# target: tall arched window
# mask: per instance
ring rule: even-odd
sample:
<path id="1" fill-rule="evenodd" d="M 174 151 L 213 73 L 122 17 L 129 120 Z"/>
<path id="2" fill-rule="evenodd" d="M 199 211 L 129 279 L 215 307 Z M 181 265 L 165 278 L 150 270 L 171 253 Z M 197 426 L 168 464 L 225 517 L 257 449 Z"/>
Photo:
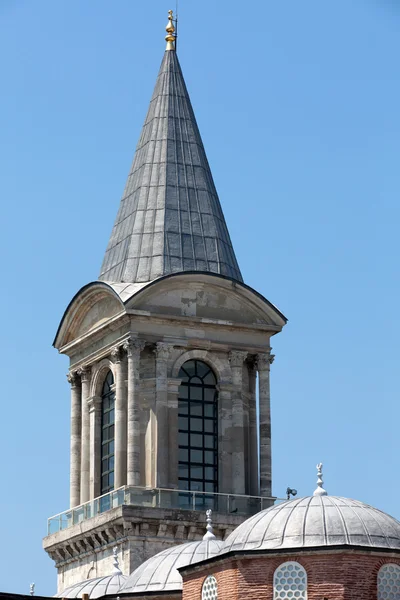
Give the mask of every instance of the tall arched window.
<path id="1" fill-rule="evenodd" d="M 274 594 L 273 596 L 274 600 L 307 600 L 307 574 L 303 566 L 296 562 L 292 561 L 288 561 L 280 565 L 275 571 L 273 584 Z"/>
<path id="2" fill-rule="evenodd" d="M 378 600 L 398 600 L 400 597 L 400 566 L 396 564 L 384 564 L 379 571 L 377 583 L 378 593 Z"/>
<path id="3" fill-rule="evenodd" d="M 180 370 L 179 375 L 180 381 L 178 410 L 179 416 L 179 489 L 214 493 L 218 491 L 218 408 L 216 382 L 216 377 L 208 365 L 198 360 L 192 360 L 185 363 Z M 199 496 L 196 500 L 197 507 L 203 501 L 203 505 L 213 507 L 213 496 L 205 497 Z M 190 495 L 181 494 L 181 504 L 190 504 Z"/>
<path id="4" fill-rule="evenodd" d="M 114 489 L 114 436 L 115 408 L 115 393 L 113 390 L 114 378 L 112 372 L 109 371 L 103 386 L 102 395 L 102 411 L 101 434 L 101 494 L 105 494 Z"/>

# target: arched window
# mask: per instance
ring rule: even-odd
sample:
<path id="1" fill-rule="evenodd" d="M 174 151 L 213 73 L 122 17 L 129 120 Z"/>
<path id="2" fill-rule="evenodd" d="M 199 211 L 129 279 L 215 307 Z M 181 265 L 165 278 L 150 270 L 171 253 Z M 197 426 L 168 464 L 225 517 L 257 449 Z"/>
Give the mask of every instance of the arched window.
<path id="1" fill-rule="evenodd" d="M 180 381 L 178 410 L 179 418 L 179 489 L 214 493 L 218 491 L 218 426 L 216 377 L 208 365 L 198 360 L 192 360 L 185 363 L 180 370 L 179 375 Z M 197 508 L 203 501 L 203 506 L 213 507 L 213 497 L 200 495 L 196 499 Z M 189 494 L 181 494 L 181 505 L 190 504 L 191 500 Z"/>
<path id="2" fill-rule="evenodd" d="M 379 571 L 377 580 L 378 594 L 378 600 L 396 600 L 400 599 L 400 566 L 396 564 L 384 564 Z"/>
<path id="3" fill-rule="evenodd" d="M 216 579 L 213 575 L 209 575 L 205 580 L 202 587 L 202 600 L 217 600 L 218 596 L 218 588 Z"/>
<path id="4" fill-rule="evenodd" d="M 277 568 L 274 574 L 273 589 L 274 587 L 274 600 L 307 600 L 307 574 L 304 568 L 297 562 L 290 561 L 282 564 Z"/>
<path id="5" fill-rule="evenodd" d="M 103 386 L 102 395 L 102 411 L 101 434 L 101 494 L 105 494 L 114 489 L 114 441 L 115 403 L 115 393 L 113 390 L 114 379 L 111 371 L 109 371 Z"/>

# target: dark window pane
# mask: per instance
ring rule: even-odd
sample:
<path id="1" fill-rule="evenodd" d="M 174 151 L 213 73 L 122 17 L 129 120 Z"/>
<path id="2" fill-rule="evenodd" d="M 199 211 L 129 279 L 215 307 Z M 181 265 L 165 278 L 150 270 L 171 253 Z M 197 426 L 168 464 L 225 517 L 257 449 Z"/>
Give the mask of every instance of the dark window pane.
<path id="1" fill-rule="evenodd" d="M 189 361 L 185 363 L 182 368 L 185 373 L 190 377 L 194 376 L 195 374 L 195 361 Z"/>
<path id="2" fill-rule="evenodd" d="M 199 447 L 199 448 L 203 447 L 203 436 L 199 434 L 191 434 L 190 439 L 190 445 L 193 447 Z"/>
<path id="3" fill-rule="evenodd" d="M 205 448 L 214 448 L 216 443 L 216 440 L 214 436 L 212 435 L 205 435 L 204 438 L 204 444 Z"/>
<path id="4" fill-rule="evenodd" d="M 190 380 L 190 385 L 195 385 L 193 384 L 201 385 L 203 384 L 202 379 L 201 379 L 198 377 L 192 377 Z"/>
<path id="5" fill-rule="evenodd" d="M 191 450 L 190 455 L 190 462 L 193 463 L 203 463 L 203 451 L 201 450 Z"/>
<path id="6" fill-rule="evenodd" d="M 203 467 L 197 466 L 191 466 L 190 471 L 191 480 L 192 479 L 203 479 Z"/>
<path id="7" fill-rule="evenodd" d="M 186 401 L 183 401 L 179 402 L 179 414 L 182 415 L 187 415 L 188 413 L 188 408 L 189 406 L 187 402 Z"/>
<path id="8" fill-rule="evenodd" d="M 214 402 L 215 400 L 215 396 L 216 394 L 215 389 L 205 388 L 204 391 L 204 400 L 207 402 Z"/>
<path id="9" fill-rule="evenodd" d="M 214 433 L 216 424 L 214 420 L 210 419 L 205 419 L 204 422 L 204 431 L 208 433 Z"/>
<path id="10" fill-rule="evenodd" d="M 111 472 L 109 475 L 109 485 L 112 486 L 114 485 L 114 472 Z"/>
<path id="11" fill-rule="evenodd" d="M 204 377 L 203 383 L 207 385 L 216 385 L 216 379 L 212 371 L 208 371 L 210 372 Z"/>
<path id="12" fill-rule="evenodd" d="M 197 418 L 191 418 L 190 421 L 190 431 L 193 432 L 193 431 L 200 432 L 203 430 L 203 419 Z"/>
<path id="13" fill-rule="evenodd" d="M 179 417 L 178 422 L 178 426 L 180 430 L 187 430 L 189 429 L 188 424 L 188 419 L 185 417 Z"/>
<path id="14" fill-rule="evenodd" d="M 206 482 L 205 485 L 205 491 L 208 492 L 214 492 L 216 491 L 216 487 L 215 483 Z"/>
<path id="15" fill-rule="evenodd" d="M 114 456 L 113 456 L 109 458 L 109 470 L 114 470 Z"/>
<path id="16" fill-rule="evenodd" d="M 204 460 L 205 464 L 215 464 L 216 460 L 215 452 L 213 451 L 205 451 L 204 454 Z"/>
<path id="17" fill-rule="evenodd" d="M 115 421 L 115 411 L 113 410 L 111 410 L 109 414 L 109 421 L 112 425 Z"/>
<path id="18" fill-rule="evenodd" d="M 214 480 L 215 478 L 215 469 L 212 467 L 205 467 L 205 479 L 208 480 Z"/>
<path id="19" fill-rule="evenodd" d="M 184 449 L 180 448 L 179 451 L 179 461 L 184 462 L 188 462 L 189 460 L 189 453 L 188 449 Z"/>
<path id="20" fill-rule="evenodd" d="M 190 390 L 190 400 L 203 400 L 203 388 L 201 387 L 192 387 L 191 385 Z"/>
<path id="21" fill-rule="evenodd" d="M 111 443 L 110 441 L 109 448 L 109 454 L 114 454 L 114 441 L 112 441 Z"/>
<path id="22" fill-rule="evenodd" d="M 108 459 L 103 459 L 102 462 L 102 472 L 108 471 L 109 467 L 108 468 L 109 463 Z"/>
<path id="23" fill-rule="evenodd" d="M 179 445 L 182 446 L 188 446 L 188 434 L 186 433 L 181 433 L 180 431 L 179 436 Z"/>
<path id="24" fill-rule="evenodd" d="M 187 466 L 185 465 L 179 464 L 179 477 L 184 478 L 188 478 L 188 474 L 189 470 Z"/>
<path id="25" fill-rule="evenodd" d="M 208 417 L 215 418 L 215 409 L 213 404 L 204 404 L 204 416 Z"/>
<path id="26" fill-rule="evenodd" d="M 203 403 L 200 401 L 194 401 L 190 403 L 190 412 L 191 416 L 197 416 L 202 417 L 203 415 Z"/>
<path id="27" fill-rule="evenodd" d="M 187 399 L 188 397 L 188 395 L 189 387 L 185 385 L 181 385 L 179 389 L 179 398 L 182 399 Z"/>
<path id="28" fill-rule="evenodd" d="M 197 376 L 203 378 L 210 370 L 209 366 L 206 364 L 200 361 L 196 361 L 196 372 Z"/>

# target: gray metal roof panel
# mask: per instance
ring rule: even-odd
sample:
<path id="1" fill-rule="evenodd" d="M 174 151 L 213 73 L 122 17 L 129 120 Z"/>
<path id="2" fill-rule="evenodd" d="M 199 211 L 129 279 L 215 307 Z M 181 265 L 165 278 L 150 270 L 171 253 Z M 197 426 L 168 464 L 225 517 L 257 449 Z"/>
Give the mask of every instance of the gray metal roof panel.
<path id="1" fill-rule="evenodd" d="M 242 279 L 191 104 L 177 56 L 174 51 L 167 51 L 164 56 L 146 118 L 105 255 L 99 279 L 103 281 L 132 283 L 149 281 L 168 274 L 189 271 L 206 271 L 223 275 L 239 281 Z"/>

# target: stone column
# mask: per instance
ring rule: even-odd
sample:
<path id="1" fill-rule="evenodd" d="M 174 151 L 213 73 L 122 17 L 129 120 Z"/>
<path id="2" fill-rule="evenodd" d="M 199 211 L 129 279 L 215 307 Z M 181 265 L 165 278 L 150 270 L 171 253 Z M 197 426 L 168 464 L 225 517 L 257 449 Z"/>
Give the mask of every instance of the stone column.
<path id="1" fill-rule="evenodd" d="M 232 493 L 232 402 L 232 384 L 228 383 L 220 382 L 217 387 L 218 391 L 218 482 L 218 491 L 222 493 Z"/>
<path id="2" fill-rule="evenodd" d="M 169 438 L 169 488 L 176 489 L 179 487 L 178 464 L 179 460 L 178 421 L 178 406 L 179 388 L 181 381 L 180 379 L 168 379 L 168 416 Z"/>
<path id="3" fill-rule="evenodd" d="M 242 387 L 243 365 L 248 353 L 241 351 L 232 351 L 229 355 L 229 360 L 231 365 L 232 377 L 232 473 L 232 492 L 235 494 L 246 494 L 245 482 L 244 435 L 244 421 L 243 406 Z"/>
<path id="4" fill-rule="evenodd" d="M 101 486 L 100 482 L 101 474 L 101 428 L 102 414 L 101 410 L 102 406 L 102 397 L 94 396 L 88 399 L 90 426 L 90 499 L 92 500 L 100 495 Z"/>
<path id="5" fill-rule="evenodd" d="M 125 370 L 124 360 L 125 354 L 122 346 L 118 346 L 113 349 L 111 354 L 115 367 L 115 462 L 114 487 L 116 489 L 126 484 L 127 462 L 127 428 Z"/>
<path id="6" fill-rule="evenodd" d="M 259 494 L 258 454 L 259 456 L 258 443 L 256 393 L 256 381 L 257 367 L 254 361 L 248 363 L 249 381 L 249 462 L 250 495 L 258 496 Z"/>
<path id="7" fill-rule="evenodd" d="M 127 485 L 132 486 L 140 486 L 141 482 L 140 457 L 140 439 L 141 435 L 140 424 L 140 417 L 141 411 L 139 393 L 140 363 L 140 355 L 145 346 L 145 342 L 138 339 L 129 339 L 124 345 L 128 358 L 128 379 L 127 402 Z"/>
<path id="8" fill-rule="evenodd" d="M 167 488 L 169 483 L 169 435 L 168 431 L 169 427 L 168 418 L 168 382 L 167 378 L 168 360 L 173 346 L 159 341 L 156 345 L 156 408 L 157 430 L 156 457 L 156 487 Z"/>
<path id="9" fill-rule="evenodd" d="M 275 357 L 269 352 L 257 355 L 257 362 L 259 377 L 259 425 L 260 461 L 260 495 L 270 497 L 272 493 L 272 477 L 271 454 L 271 423 L 270 400 L 270 367 Z"/>
<path id="10" fill-rule="evenodd" d="M 81 382 L 77 371 L 68 373 L 67 378 L 71 386 L 71 412 L 70 467 L 70 508 L 80 505 L 80 480 L 81 458 Z"/>
<path id="11" fill-rule="evenodd" d="M 82 388 L 81 395 L 82 419 L 81 436 L 81 485 L 80 502 L 83 503 L 89 501 L 90 497 L 89 487 L 90 477 L 90 425 L 88 401 L 90 394 L 91 367 L 83 367 L 80 371 Z"/>

